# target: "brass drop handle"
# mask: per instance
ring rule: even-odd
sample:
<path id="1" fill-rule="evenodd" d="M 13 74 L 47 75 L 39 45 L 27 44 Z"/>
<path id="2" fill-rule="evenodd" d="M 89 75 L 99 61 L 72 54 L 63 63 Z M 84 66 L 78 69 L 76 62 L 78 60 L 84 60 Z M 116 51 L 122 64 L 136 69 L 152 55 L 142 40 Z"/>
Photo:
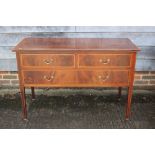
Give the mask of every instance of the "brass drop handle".
<path id="1" fill-rule="evenodd" d="M 54 78 L 54 72 L 52 75 L 48 76 L 44 75 L 44 79 L 48 81 L 52 81 Z"/>
<path id="2" fill-rule="evenodd" d="M 100 80 L 105 81 L 109 78 L 109 74 L 108 74 L 104 76 L 100 75 L 98 77 Z"/>
<path id="3" fill-rule="evenodd" d="M 42 61 L 46 64 L 50 64 L 53 63 L 54 60 L 52 59 L 45 59 Z"/>
<path id="4" fill-rule="evenodd" d="M 108 64 L 110 61 L 109 57 L 108 59 L 99 59 L 99 62 L 103 64 Z"/>

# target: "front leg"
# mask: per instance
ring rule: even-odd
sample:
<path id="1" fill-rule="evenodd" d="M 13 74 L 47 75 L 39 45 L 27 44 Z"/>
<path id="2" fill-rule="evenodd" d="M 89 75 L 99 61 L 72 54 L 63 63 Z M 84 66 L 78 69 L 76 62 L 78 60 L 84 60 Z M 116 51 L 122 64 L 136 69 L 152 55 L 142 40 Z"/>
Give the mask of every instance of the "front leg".
<path id="1" fill-rule="evenodd" d="M 24 120 L 27 120 L 27 112 L 26 99 L 25 91 L 25 87 L 21 86 L 20 88 L 20 92 L 22 105 L 22 116 Z"/>
<path id="2" fill-rule="evenodd" d="M 133 90 L 133 85 L 131 85 L 130 87 L 129 85 L 128 92 L 128 100 L 126 108 L 126 120 L 128 120 L 131 114 L 131 103 Z"/>

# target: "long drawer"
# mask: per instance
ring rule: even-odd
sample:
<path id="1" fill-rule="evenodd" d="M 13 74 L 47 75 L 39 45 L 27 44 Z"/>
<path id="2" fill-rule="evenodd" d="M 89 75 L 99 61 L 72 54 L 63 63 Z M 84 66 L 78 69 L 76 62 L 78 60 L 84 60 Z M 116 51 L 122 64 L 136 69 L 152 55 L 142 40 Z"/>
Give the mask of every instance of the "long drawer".
<path id="1" fill-rule="evenodd" d="M 50 68 L 55 67 L 53 68 L 60 67 L 66 67 L 64 68 L 69 67 L 74 67 L 75 65 L 75 58 L 74 54 L 22 54 L 21 57 L 21 63 L 23 67 L 32 67 L 30 68 L 35 67 L 35 68 L 37 67 L 41 68 L 42 67 Z"/>
<path id="2" fill-rule="evenodd" d="M 127 70 L 97 70 L 93 71 L 89 70 L 60 70 L 34 71 L 28 70 L 30 71 L 24 70 L 26 71 L 22 71 L 23 81 L 24 84 L 35 84 L 42 85 L 40 84 L 48 85 L 52 85 L 69 86 L 74 85 L 72 86 L 79 85 L 86 85 L 84 86 L 91 85 L 97 85 L 99 86 L 107 84 L 128 84 L 129 75 L 129 71 Z"/>
<path id="3" fill-rule="evenodd" d="M 79 54 L 78 57 L 78 65 L 81 69 L 81 67 L 87 67 L 85 68 L 92 67 L 102 67 L 100 68 L 109 67 L 107 68 L 112 67 L 130 67 L 131 65 L 131 55 L 129 54 Z"/>

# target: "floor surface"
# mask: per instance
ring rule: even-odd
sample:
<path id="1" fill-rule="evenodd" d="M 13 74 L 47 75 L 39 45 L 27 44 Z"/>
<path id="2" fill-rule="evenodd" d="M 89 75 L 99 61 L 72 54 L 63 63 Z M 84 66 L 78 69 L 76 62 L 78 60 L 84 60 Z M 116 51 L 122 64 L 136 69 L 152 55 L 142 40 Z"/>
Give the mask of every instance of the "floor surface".
<path id="1" fill-rule="evenodd" d="M 37 90 L 36 94 L 36 101 L 31 101 L 30 91 L 27 92 L 28 116 L 28 122 L 21 120 L 21 105 L 20 96 L 17 90 L 13 90 L 7 89 L 5 90 L 0 90 L 0 128 L 7 129 L 13 128 L 14 129 L 106 129 L 104 128 L 113 129 L 129 129 L 140 128 L 145 129 L 155 128 L 155 91 L 151 90 L 146 91 L 144 90 L 138 90 L 134 91 L 132 102 L 132 115 L 129 121 L 125 121 L 124 117 L 125 107 L 127 96 L 125 89 L 119 102 L 117 99 L 117 90 L 86 89 L 79 89 L 73 90 L 69 89 L 41 90 Z"/>

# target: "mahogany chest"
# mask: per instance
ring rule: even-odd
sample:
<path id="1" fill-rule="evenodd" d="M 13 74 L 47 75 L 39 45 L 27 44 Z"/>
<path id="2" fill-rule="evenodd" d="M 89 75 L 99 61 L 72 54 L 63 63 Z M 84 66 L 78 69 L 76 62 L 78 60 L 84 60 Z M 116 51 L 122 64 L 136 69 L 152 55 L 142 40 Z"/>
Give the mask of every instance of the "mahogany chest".
<path id="1" fill-rule="evenodd" d="M 31 88 L 32 92 L 32 98 L 35 98 L 34 87 L 96 87 L 118 87 L 119 93 L 119 97 L 121 94 L 121 87 L 128 87 L 128 100 L 126 106 L 126 119 L 128 119 L 130 115 L 130 111 L 132 94 L 133 88 L 134 74 L 136 59 L 136 52 L 140 50 L 137 46 L 132 43 L 129 39 L 111 39 L 80 38 L 25 38 L 12 50 L 16 52 L 17 63 L 19 76 L 21 98 L 22 104 L 23 118 L 26 119 L 27 117 L 26 99 L 25 94 L 25 88 Z"/>

